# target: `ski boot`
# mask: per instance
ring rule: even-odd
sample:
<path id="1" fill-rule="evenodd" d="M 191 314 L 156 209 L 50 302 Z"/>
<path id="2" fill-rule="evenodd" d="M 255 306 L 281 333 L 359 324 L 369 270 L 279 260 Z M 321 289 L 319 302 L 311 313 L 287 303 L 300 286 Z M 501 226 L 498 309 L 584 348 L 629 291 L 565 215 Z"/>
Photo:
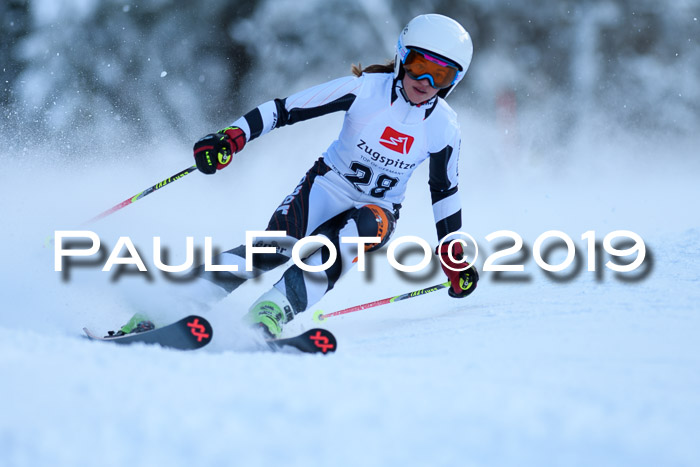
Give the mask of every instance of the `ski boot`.
<path id="1" fill-rule="evenodd" d="M 245 322 L 251 326 L 262 331 L 266 338 L 279 338 L 282 332 L 283 325 L 290 321 L 294 315 L 291 305 L 286 297 L 280 291 L 273 287 L 271 290 L 261 296 L 251 307 L 248 312 L 244 317 Z"/>
<path id="2" fill-rule="evenodd" d="M 116 337 L 132 333 L 136 333 L 153 330 L 156 326 L 154 324 L 146 315 L 139 313 L 135 313 L 132 317 L 126 324 L 121 327 L 119 331 L 109 331 L 107 337 Z"/>

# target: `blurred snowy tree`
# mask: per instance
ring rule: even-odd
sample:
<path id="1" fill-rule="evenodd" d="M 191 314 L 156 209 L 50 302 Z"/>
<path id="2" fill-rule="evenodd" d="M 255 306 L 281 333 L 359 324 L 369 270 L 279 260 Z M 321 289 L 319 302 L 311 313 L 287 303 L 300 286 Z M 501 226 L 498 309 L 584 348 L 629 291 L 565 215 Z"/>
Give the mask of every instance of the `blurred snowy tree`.
<path id="1" fill-rule="evenodd" d="M 11 0 L 0 4 L 0 77 L 2 85 L 2 93 L 0 97 L 0 104 L 3 110 L 2 116 L 3 126 L 15 128 L 14 123 L 18 120 L 12 116 L 13 108 L 11 104 L 14 100 L 15 83 L 20 72 L 21 66 L 16 56 L 16 46 L 18 42 L 28 31 L 29 14 L 27 1 L 17 0 Z"/>
<path id="2" fill-rule="evenodd" d="M 265 100 L 286 95 L 307 86 L 347 74 L 351 63 L 375 64 L 393 56 L 396 37 L 403 25 L 417 14 L 435 12 L 455 17 L 472 33 L 476 51 L 469 75 L 449 98 L 455 107 L 470 107 L 484 115 L 494 117 L 527 111 L 534 121 L 541 115 L 555 115 L 553 132 L 563 137 L 603 115 L 634 128 L 691 135 L 700 124 L 700 0 L 676 0 L 669 5 L 653 0 L 519 0 L 354 0 L 259 0 L 227 1 L 146 0 L 137 2 L 121 0 L 9 0 L 1 4 L 2 24 L 3 127 L 14 135 L 39 131 L 53 141 L 65 144 L 101 133 L 105 141 L 178 136 L 183 145 Z"/>
<path id="3" fill-rule="evenodd" d="M 17 105 L 25 123 L 66 145 L 83 137 L 125 140 L 154 137 L 162 134 L 189 142 L 209 126 L 226 122 L 233 111 L 238 81 L 247 72 L 249 61 L 244 49 L 232 41 L 226 32 L 231 4 L 224 0 L 206 2 L 206 7 L 186 1 L 150 0 L 133 4 L 123 1 L 31 0 L 29 4 L 32 21 L 30 33 L 16 45 L 16 55 L 22 63 L 22 72 L 13 87 L 18 96 Z M 250 2 L 237 2 L 237 12 L 250 11 Z M 108 127 L 113 134 L 103 134 Z"/>
<path id="4" fill-rule="evenodd" d="M 682 0 L 666 3 L 650 0 L 584 0 L 544 1 L 476 0 L 455 2 L 448 0 L 394 0 L 395 11 L 401 10 L 404 22 L 417 14 L 431 11 L 449 15 L 461 22 L 470 31 L 475 43 L 475 54 L 471 74 L 464 82 L 464 88 L 473 91 L 468 99 L 482 111 L 498 111 L 498 102 L 503 93 L 511 90 L 522 107 L 536 107 L 547 101 L 557 102 L 564 121 L 569 126 L 579 119 L 589 117 L 588 111 L 596 110 L 641 128 L 692 132 L 700 123 L 700 0 Z"/>
<path id="5" fill-rule="evenodd" d="M 243 43 L 254 59 L 255 79 L 247 82 L 246 91 L 255 96 L 250 102 L 255 106 L 263 99 L 282 97 L 292 92 L 320 82 L 349 74 L 351 64 L 361 61 L 366 65 L 373 63 L 382 63 L 393 57 L 395 40 L 403 24 L 397 22 L 395 13 L 387 0 L 371 0 L 351 2 L 344 0 L 260 0 L 254 13 L 250 18 L 245 18 L 232 24 L 230 32 L 235 41 Z"/>

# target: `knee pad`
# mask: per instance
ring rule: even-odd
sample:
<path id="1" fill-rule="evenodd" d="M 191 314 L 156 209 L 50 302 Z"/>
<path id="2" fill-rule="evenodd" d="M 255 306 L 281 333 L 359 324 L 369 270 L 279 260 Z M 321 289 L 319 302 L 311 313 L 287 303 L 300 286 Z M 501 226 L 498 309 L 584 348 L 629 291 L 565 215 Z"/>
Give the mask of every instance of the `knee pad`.
<path id="1" fill-rule="evenodd" d="M 364 251 L 373 251 L 379 249 L 387 243 L 395 228 L 395 216 L 389 211 L 376 205 L 369 204 L 353 210 L 351 217 L 356 223 L 359 236 L 366 237 L 381 237 L 380 243 L 374 244 L 367 244 Z"/>

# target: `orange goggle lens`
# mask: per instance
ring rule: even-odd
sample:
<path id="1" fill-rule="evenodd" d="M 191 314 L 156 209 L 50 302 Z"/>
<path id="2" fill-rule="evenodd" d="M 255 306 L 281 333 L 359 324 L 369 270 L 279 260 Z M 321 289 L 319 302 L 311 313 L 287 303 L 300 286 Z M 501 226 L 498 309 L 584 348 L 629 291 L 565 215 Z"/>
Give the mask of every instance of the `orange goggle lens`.
<path id="1" fill-rule="evenodd" d="M 433 87 L 437 89 L 444 89 L 454 84 L 458 71 L 455 66 L 439 58 L 427 53 L 424 53 L 411 49 L 404 63 L 404 69 L 409 76 L 415 80 L 428 79 Z"/>

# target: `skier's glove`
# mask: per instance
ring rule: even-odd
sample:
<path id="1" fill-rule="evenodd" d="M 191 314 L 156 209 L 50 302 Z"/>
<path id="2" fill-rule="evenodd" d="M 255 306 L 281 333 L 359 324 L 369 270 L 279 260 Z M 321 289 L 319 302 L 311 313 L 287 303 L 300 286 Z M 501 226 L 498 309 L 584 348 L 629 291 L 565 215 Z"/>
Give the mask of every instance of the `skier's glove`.
<path id="1" fill-rule="evenodd" d="M 446 266 L 456 269 L 463 269 L 468 263 L 460 262 L 463 258 L 463 248 L 461 242 L 444 242 L 441 247 L 436 248 L 436 254 L 438 254 L 441 260 L 440 262 L 444 272 L 450 281 L 451 285 L 448 292 L 451 297 L 462 298 L 472 293 L 476 288 L 479 277 L 477 270 L 473 264 L 464 270 L 460 271 L 453 271 Z M 449 253 L 451 247 L 451 259 Z"/>
<path id="2" fill-rule="evenodd" d="M 199 170 L 206 174 L 214 174 L 216 171 L 224 168 L 231 162 L 233 154 L 240 152 L 246 144 L 246 140 L 245 133 L 238 127 L 228 127 L 217 133 L 207 135 L 195 143 L 193 148 L 196 165 Z"/>

